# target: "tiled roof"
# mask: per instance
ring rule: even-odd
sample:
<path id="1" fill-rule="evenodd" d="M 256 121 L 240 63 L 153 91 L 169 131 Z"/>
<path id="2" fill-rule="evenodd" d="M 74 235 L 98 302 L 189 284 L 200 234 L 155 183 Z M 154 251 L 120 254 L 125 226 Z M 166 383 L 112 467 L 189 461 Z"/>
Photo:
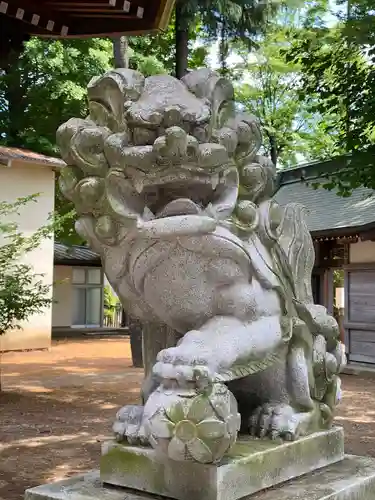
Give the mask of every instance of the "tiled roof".
<path id="1" fill-rule="evenodd" d="M 65 166 L 65 162 L 60 159 L 43 155 L 26 149 L 22 149 L 2 146 L 0 146 L 0 163 L 7 165 L 9 161 L 14 160 L 19 160 L 34 163 L 45 164 L 49 166 L 57 168 L 61 168 Z"/>
<path id="2" fill-rule="evenodd" d="M 307 165 L 281 172 L 280 177 L 279 189 L 274 196 L 275 201 L 283 206 L 290 202 L 300 203 L 305 206 L 308 212 L 307 217 L 307 224 L 309 229 L 313 234 L 323 232 L 344 230 L 365 229 L 365 226 L 375 223 L 375 191 L 364 188 L 354 189 L 350 197 L 339 197 L 336 190 L 329 191 L 323 188 L 314 189 L 310 183 L 320 180 L 315 176 L 309 176 L 309 170 L 317 171 L 317 163 L 311 165 Z"/>
<path id="3" fill-rule="evenodd" d="M 100 266 L 101 264 L 100 256 L 88 248 L 87 247 L 74 245 L 70 246 L 60 243 L 54 243 L 54 263 L 57 264 L 81 263 L 82 265 L 87 264 Z"/>

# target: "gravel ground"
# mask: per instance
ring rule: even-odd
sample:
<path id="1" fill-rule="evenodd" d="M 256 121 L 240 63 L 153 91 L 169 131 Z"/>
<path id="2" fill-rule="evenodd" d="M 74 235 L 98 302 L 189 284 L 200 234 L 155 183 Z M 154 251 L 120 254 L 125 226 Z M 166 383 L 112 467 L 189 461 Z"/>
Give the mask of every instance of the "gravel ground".
<path id="1" fill-rule="evenodd" d="M 138 401 L 138 394 L 142 378 L 142 370 L 131 368 L 130 347 L 127 339 L 90 339 L 75 341 L 56 342 L 50 351 L 36 352 L 8 353 L 2 356 L 2 369 L 3 391 L 0 396 L 0 500 L 21 500 L 25 489 L 39 484 L 56 480 L 97 467 L 100 454 L 100 443 L 111 434 L 111 422 L 118 407 Z M 344 396 L 337 415 L 337 423 L 344 426 L 346 434 L 346 452 L 353 454 L 375 456 L 375 381 L 369 377 L 348 376 L 343 376 Z"/>

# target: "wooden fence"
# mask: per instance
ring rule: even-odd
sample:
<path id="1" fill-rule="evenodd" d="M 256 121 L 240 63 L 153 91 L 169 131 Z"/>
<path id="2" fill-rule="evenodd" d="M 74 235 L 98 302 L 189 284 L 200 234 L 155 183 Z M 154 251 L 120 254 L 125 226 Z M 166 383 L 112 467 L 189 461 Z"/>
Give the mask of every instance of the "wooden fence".
<path id="1" fill-rule="evenodd" d="M 105 327 L 117 329 L 122 327 L 123 313 L 123 309 L 120 303 L 117 303 L 115 310 L 111 313 L 113 314 L 105 314 L 104 317 L 103 326 Z"/>

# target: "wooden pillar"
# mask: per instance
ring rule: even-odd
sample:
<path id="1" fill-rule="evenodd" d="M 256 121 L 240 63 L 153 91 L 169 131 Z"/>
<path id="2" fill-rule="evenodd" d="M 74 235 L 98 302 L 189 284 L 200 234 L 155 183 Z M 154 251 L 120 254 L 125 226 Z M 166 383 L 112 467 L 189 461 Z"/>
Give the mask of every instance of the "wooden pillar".
<path id="1" fill-rule="evenodd" d="M 155 363 L 157 355 L 159 351 L 166 348 L 175 346 L 180 336 L 176 331 L 164 324 L 158 323 L 145 323 L 143 326 L 143 362 L 145 374 L 145 378 L 151 372 L 152 368 Z"/>

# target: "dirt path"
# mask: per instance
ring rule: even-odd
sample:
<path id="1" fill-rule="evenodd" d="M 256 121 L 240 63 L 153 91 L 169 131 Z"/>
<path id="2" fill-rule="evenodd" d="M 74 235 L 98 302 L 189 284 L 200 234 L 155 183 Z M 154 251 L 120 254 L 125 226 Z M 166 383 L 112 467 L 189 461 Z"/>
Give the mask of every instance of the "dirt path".
<path id="1" fill-rule="evenodd" d="M 3 381 L 5 392 L 0 395 L 0 500 L 20 500 L 26 488 L 46 482 L 60 479 L 73 474 L 97 467 L 100 453 L 100 442 L 111 434 L 110 428 L 116 409 L 124 404 L 137 401 L 143 372 L 131 367 L 130 348 L 128 340 L 91 339 L 84 341 L 57 342 L 49 352 L 10 353 L 3 356 Z M 375 380 L 363 379 L 353 376 L 344 376 L 343 380 L 344 396 L 336 422 L 346 428 L 346 448 L 349 453 L 375 456 Z"/>

